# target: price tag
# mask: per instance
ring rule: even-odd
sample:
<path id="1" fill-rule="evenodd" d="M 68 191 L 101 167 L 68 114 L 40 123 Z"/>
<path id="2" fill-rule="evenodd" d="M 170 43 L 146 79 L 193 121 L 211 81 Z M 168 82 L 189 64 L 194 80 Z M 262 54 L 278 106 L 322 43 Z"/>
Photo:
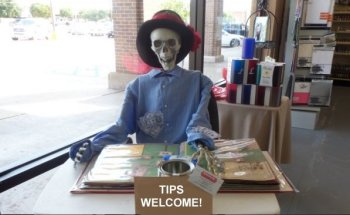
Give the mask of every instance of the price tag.
<path id="1" fill-rule="evenodd" d="M 196 166 L 193 171 L 189 177 L 189 181 L 193 184 L 207 192 L 214 196 L 217 193 L 221 186 L 224 181 L 220 178 L 215 175 L 204 169 L 199 166 Z"/>

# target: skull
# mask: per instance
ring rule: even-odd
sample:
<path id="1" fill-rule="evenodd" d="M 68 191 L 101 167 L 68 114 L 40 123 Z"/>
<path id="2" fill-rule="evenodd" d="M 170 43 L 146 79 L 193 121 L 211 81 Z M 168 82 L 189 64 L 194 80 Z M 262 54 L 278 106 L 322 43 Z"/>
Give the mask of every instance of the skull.
<path id="1" fill-rule="evenodd" d="M 152 43 L 151 49 L 154 51 L 157 56 L 159 61 L 162 66 L 162 68 L 166 71 L 170 70 L 174 68 L 176 64 L 176 58 L 181 46 L 180 36 L 174 31 L 164 28 L 159 28 L 154 30 L 153 30 L 150 36 Z"/>

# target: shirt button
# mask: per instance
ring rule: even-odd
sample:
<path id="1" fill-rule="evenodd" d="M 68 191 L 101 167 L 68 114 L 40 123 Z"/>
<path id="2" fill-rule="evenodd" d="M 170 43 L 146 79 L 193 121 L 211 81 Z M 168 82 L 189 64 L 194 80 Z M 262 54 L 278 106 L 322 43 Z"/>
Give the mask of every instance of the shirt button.
<path id="1" fill-rule="evenodd" d="M 167 105 L 165 103 L 164 107 L 167 108 Z"/>
<path id="2" fill-rule="evenodd" d="M 166 123 L 167 128 L 169 125 L 169 123 Z"/>
<path id="3" fill-rule="evenodd" d="M 164 143 L 167 143 L 167 140 L 164 140 Z"/>
<path id="4" fill-rule="evenodd" d="M 165 85 L 162 85 L 163 90 L 165 87 Z"/>

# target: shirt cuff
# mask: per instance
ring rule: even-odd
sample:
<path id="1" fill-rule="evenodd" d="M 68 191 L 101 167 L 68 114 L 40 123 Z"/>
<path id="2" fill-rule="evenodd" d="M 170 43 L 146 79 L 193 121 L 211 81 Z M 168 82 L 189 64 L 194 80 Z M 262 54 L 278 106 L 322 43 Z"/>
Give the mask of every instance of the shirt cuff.
<path id="1" fill-rule="evenodd" d="M 212 139 L 201 133 L 193 133 L 188 135 L 188 139 L 187 142 L 194 142 L 198 143 L 198 141 L 199 141 L 205 145 L 209 150 L 213 150 L 215 149 L 214 145 L 214 141 Z"/>

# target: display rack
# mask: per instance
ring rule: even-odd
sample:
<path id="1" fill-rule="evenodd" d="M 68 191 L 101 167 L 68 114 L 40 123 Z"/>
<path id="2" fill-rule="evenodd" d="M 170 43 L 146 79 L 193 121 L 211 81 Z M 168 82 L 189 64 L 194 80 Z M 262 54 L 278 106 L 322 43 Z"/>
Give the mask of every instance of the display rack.
<path id="1" fill-rule="evenodd" d="M 292 71 L 295 79 L 294 81 L 292 105 L 291 109 L 292 113 L 292 127 L 311 129 L 316 129 L 321 111 L 322 107 L 330 105 L 330 99 L 333 80 L 331 78 L 332 64 L 332 60 L 334 52 L 334 45 L 320 45 L 322 40 L 324 43 L 324 36 L 330 34 L 332 24 L 330 18 L 331 18 L 334 2 L 331 0 L 326 1 L 321 5 L 319 2 L 310 0 L 298 0 L 295 17 L 296 19 L 294 31 L 294 54 L 292 66 Z M 320 91 L 327 92 L 322 96 L 317 93 Z M 324 61 L 328 61 L 323 65 Z"/>
<path id="2" fill-rule="evenodd" d="M 334 56 L 333 58 L 332 77 L 333 80 L 350 81 L 350 1 L 336 1 L 334 7 L 331 31 L 335 33 L 336 39 L 336 46 Z"/>
<path id="3" fill-rule="evenodd" d="M 269 10 L 267 4 L 267 0 L 257 0 L 257 7 L 255 11 L 250 14 L 246 20 L 245 26 L 247 30 L 251 26 L 250 30 L 245 32 L 245 37 L 250 37 L 255 38 L 255 57 L 259 59 L 260 61 L 264 61 L 266 56 L 269 56 L 277 59 L 278 51 L 276 50 L 277 44 L 276 38 L 278 37 L 278 32 L 279 22 L 276 16 L 273 12 Z"/>

